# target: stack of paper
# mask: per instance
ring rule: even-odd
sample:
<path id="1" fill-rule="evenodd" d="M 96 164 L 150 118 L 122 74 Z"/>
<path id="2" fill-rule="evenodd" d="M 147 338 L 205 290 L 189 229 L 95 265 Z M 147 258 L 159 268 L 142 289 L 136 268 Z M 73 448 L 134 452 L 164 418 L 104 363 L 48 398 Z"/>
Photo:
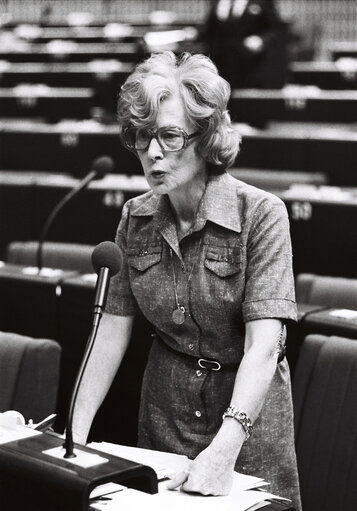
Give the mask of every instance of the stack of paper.
<path id="1" fill-rule="evenodd" d="M 159 482 L 159 493 L 152 495 L 118 485 L 105 485 L 95 489 L 91 496 L 90 509 L 97 511 L 117 511 L 123 509 L 140 509 L 143 505 L 147 511 L 155 510 L 186 511 L 253 511 L 269 504 L 268 499 L 287 501 L 287 500 L 262 490 L 268 483 L 261 479 L 253 476 L 235 473 L 231 493 L 227 496 L 215 497 L 196 494 L 189 494 L 179 490 L 166 490 L 167 480 L 172 474 L 184 470 L 189 460 L 185 456 L 125 446 L 103 442 L 90 444 L 90 447 L 130 460 L 143 464 L 151 466 L 157 474 Z"/>

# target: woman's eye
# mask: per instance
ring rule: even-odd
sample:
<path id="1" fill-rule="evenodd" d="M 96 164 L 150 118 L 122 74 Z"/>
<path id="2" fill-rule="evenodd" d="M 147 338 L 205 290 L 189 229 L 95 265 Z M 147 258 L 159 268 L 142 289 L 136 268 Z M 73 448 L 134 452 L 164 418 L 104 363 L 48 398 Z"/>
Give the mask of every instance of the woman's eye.
<path id="1" fill-rule="evenodd" d="M 170 140 L 175 139 L 180 137 L 180 135 L 176 132 L 170 131 L 172 132 L 166 132 L 162 134 L 163 138 L 166 140 Z"/>

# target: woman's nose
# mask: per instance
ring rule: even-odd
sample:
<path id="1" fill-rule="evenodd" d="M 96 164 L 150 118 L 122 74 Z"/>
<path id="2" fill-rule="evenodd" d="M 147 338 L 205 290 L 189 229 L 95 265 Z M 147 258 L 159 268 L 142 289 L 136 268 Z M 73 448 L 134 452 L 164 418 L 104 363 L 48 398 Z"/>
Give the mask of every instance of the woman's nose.
<path id="1" fill-rule="evenodd" d="M 156 138 L 153 137 L 150 142 L 149 146 L 148 147 L 148 157 L 152 159 L 162 158 L 163 157 L 163 153 L 161 148 Z"/>

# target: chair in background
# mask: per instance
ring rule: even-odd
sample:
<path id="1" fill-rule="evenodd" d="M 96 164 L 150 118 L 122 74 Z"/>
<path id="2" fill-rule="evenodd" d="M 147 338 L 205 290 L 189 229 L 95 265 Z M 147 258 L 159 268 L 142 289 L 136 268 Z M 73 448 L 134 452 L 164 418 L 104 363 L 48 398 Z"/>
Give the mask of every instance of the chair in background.
<path id="1" fill-rule="evenodd" d="M 302 346 L 293 381 L 293 396 L 295 416 L 296 447 L 301 487 L 302 505 L 304 511 L 349 511 L 357 508 L 357 376 L 357 341 L 340 337 L 329 337 L 315 334 L 306 337 Z"/>
<path id="2" fill-rule="evenodd" d="M 12 333 L 0 332 L 0 412 L 15 410 L 21 413 L 27 422 L 30 418 L 36 423 L 57 410 L 56 406 L 59 378 L 61 347 L 57 342 L 49 339 L 37 339 Z"/>
<path id="3" fill-rule="evenodd" d="M 332 308 L 335 307 L 357 310 L 357 279 L 339 277 L 325 276 L 307 273 L 302 273 L 296 276 L 296 302 L 303 304 L 308 304 L 319 305 Z"/>
<path id="4" fill-rule="evenodd" d="M 59 242 L 52 242 L 46 241 L 43 246 L 43 263 L 46 267 L 77 271 L 83 273 L 94 273 L 91 261 L 91 255 L 95 246 L 82 244 Z M 36 266 L 36 256 L 38 245 L 38 241 L 12 241 L 7 247 L 5 259 L 6 263 L 30 266 Z"/>

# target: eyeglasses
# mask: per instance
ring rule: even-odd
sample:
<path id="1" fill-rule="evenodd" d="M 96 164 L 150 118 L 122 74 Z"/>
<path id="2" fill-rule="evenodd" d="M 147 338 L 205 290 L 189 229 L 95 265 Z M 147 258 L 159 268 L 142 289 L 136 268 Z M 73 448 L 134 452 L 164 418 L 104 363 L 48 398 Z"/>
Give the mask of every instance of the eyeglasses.
<path id="1" fill-rule="evenodd" d="M 127 147 L 132 150 L 146 150 L 150 145 L 152 138 L 156 139 L 162 150 L 174 152 L 175 151 L 179 151 L 185 148 L 190 139 L 198 135 L 198 131 L 189 135 L 181 128 L 173 126 L 159 128 L 156 130 L 145 128 L 139 128 L 131 127 L 126 129 L 123 134 L 124 141 Z"/>

